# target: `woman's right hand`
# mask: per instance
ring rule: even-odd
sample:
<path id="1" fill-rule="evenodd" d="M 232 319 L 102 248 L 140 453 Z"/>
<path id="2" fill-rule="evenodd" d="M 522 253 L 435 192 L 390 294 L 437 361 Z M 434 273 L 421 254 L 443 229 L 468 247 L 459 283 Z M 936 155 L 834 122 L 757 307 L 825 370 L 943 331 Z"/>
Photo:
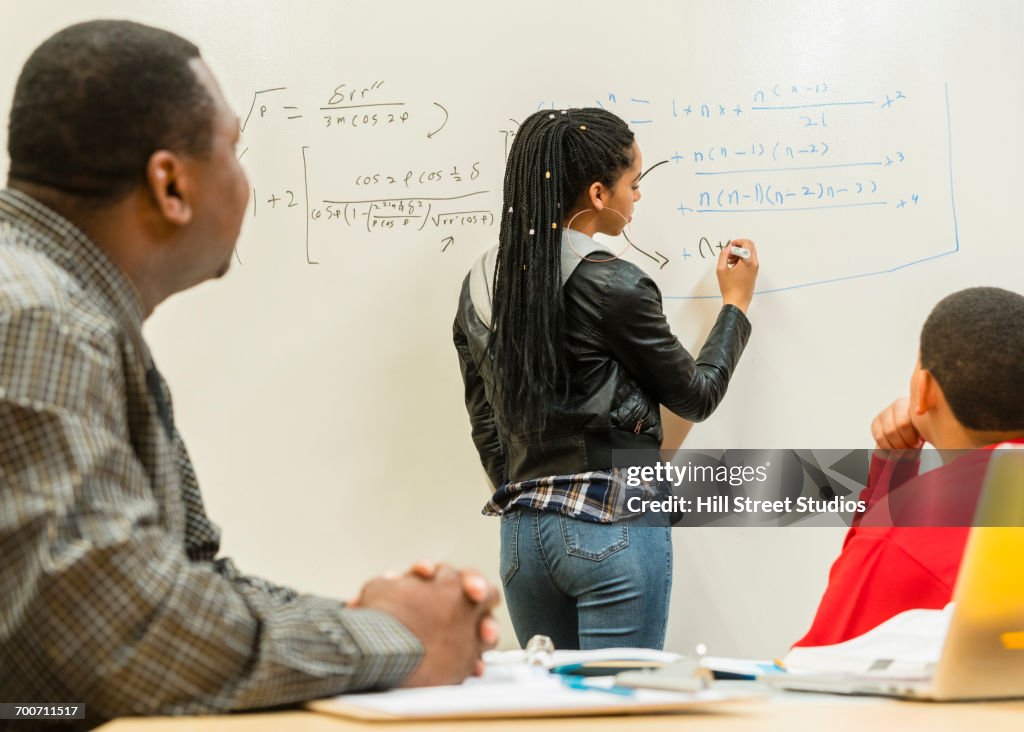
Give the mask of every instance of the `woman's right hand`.
<path id="1" fill-rule="evenodd" d="M 716 272 L 724 304 L 732 304 L 745 313 L 752 299 L 759 266 L 757 251 L 753 241 L 746 239 L 733 239 L 720 252 Z M 747 248 L 750 252 L 750 258 L 744 259 L 731 252 L 732 246 Z"/>

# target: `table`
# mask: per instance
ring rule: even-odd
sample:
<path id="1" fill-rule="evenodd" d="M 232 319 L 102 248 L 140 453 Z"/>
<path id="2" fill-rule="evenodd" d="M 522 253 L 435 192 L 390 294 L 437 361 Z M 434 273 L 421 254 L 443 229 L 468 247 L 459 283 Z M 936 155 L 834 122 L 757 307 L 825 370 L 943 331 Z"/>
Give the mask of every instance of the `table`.
<path id="1" fill-rule="evenodd" d="M 980 732 L 1018 731 L 1024 729 L 1024 701 L 949 703 L 914 702 L 868 697 L 850 697 L 792 692 L 768 692 L 768 698 L 762 701 L 728 702 L 708 711 L 682 714 L 504 720 L 479 720 L 402 723 L 396 722 L 361 722 L 300 710 L 210 717 L 167 718 L 124 718 L 100 727 L 101 732 L 341 732 L 450 732 L 470 732 L 481 728 L 491 732 L 602 732 L 616 730 L 710 732 L 735 732 L 766 729 L 793 732 L 874 732 L 887 729 L 926 729 L 930 732 L 974 730 Z M 753 682 L 731 682 L 737 685 L 748 684 L 754 689 Z"/>

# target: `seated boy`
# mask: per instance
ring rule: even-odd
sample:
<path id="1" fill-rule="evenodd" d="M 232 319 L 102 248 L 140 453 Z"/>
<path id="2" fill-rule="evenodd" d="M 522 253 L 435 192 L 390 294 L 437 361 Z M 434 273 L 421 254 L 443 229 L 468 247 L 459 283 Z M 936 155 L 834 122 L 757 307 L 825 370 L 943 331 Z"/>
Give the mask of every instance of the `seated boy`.
<path id="1" fill-rule="evenodd" d="M 1024 296 L 995 287 L 963 289 L 937 303 L 921 331 L 919 358 L 910 383 L 910 397 L 897 399 L 874 419 L 871 432 L 876 444 L 867 487 L 860 496 L 868 505 L 864 514 L 857 516 L 831 569 L 827 587 L 809 631 L 795 646 L 831 645 L 856 637 L 904 610 L 916 608 L 943 608 L 951 599 L 974 508 L 993 446 L 1006 442 L 1024 442 Z M 925 442 L 945 452 L 946 464 L 918 476 L 918 455 Z"/>

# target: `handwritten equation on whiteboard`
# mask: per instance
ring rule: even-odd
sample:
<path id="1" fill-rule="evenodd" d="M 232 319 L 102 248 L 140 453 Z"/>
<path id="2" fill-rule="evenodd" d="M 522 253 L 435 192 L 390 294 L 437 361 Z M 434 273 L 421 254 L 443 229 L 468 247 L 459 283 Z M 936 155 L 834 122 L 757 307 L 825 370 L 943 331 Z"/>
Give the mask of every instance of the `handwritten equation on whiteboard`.
<path id="1" fill-rule="evenodd" d="M 915 91 L 890 84 L 855 90 L 837 88 L 825 81 L 806 83 L 776 83 L 729 96 L 695 95 L 675 90 L 644 94 L 622 89 L 571 103 L 605 107 L 630 123 L 644 152 L 645 164 L 666 161 L 641 182 L 643 196 L 634 215 L 633 234 L 641 248 L 664 258 L 655 275 L 667 297 L 685 298 L 718 296 L 712 274 L 719 252 L 731 238 L 753 238 L 758 244 L 763 266 L 758 285 L 763 293 L 889 273 L 958 251 L 953 189 L 949 100 L 945 86 Z M 569 102 L 544 100 L 536 108 L 555 108 Z"/>
<path id="2" fill-rule="evenodd" d="M 319 100 L 308 103 L 284 85 L 255 91 L 241 125 L 246 146 L 243 150 L 252 188 L 251 215 L 256 226 L 286 225 L 302 233 L 306 262 L 317 265 L 326 250 L 350 247 L 367 235 L 384 235 L 399 245 L 427 244 L 436 251 L 446 252 L 459 232 L 497 228 L 492 186 L 502 171 L 490 171 L 482 158 L 496 155 L 497 141 L 481 151 L 437 141 L 450 119 L 446 106 L 438 101 L 413 101 L 397 92 L 397 85 L 380 79 L 359 83 L 344 82 L 328 87 Z"/>
<path id="3" fill-rule="evenodd" d="M 760 84 L 715 94 L 687 92 L 685 88 L 621 89 L 494 110 L 476 101 L 432 99 L 402 80 L 371 79 L 317 85 L 318 92 L 300 94 L 285 86 L 255 90 L 242 117 L 245 162 L 252 185 L 251 227 L 283 227 L 307 262 L 370 241 L 405 251 L 447 252 L 454 243 L 480 251 L 496 241 L 504 163 L 521 119 L 532 109 L 601 105 L 625 119 L 638 137 L 648 169 L 630 231 L 637 248 L 629 256 L 655 276 L 667 298 L 717 297 L 714 267 L 719 252 L 733 237 L 756 240 L 763 265 L 758 287 L 768 292 L 886 274 L 958 251 L 951 156 L 950 96 L 944 85 L 921 89 L 874 81 L 853 88 L 821 81 Z M 449 107 L 461 115 L 459 133 L 452 133 Z"/>

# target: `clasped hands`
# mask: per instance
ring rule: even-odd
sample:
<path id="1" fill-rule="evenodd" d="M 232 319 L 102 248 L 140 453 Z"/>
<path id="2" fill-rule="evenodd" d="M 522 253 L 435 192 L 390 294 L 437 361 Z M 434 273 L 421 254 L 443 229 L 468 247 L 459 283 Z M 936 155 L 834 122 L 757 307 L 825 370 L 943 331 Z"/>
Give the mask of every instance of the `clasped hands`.
<path id="1" fill-rule="evenodd" d="M 363 586 L 358 597 L 347 606 L 377 610 L 390 614 L 418 638 L 424 649 L 423 660 L 402 685 L 409 687 L 462 683 L 468 676 L 483 674 L 482 652 L 496 646 L 499 635 L 499 626 L 492 613 L 500 601 L 499 592 L 474 570 L 457 570 L 447 565 L 419 560 L 402 576 L 393 573 L 372 579 Z"/>

